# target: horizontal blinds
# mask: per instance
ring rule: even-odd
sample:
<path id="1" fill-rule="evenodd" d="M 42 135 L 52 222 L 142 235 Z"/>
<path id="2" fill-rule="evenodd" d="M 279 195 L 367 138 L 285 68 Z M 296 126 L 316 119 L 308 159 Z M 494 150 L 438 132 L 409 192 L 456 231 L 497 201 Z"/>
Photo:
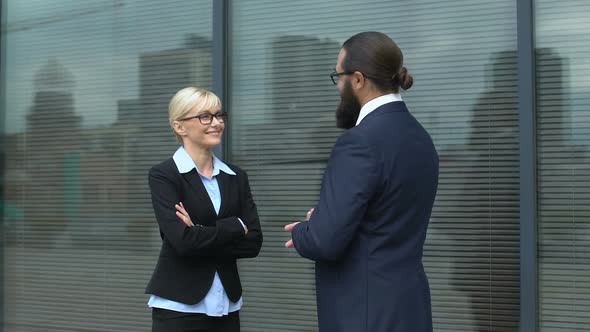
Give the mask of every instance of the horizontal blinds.
<path id="1" fill-rule="evenodd" d="M 241 265 L 245 291 L 245 305 L 242 316 L 242 327 L 244 331 L 315 331 L 317 324 L 314 289 L 311 282 L 314 276 L 313 267 L 307 260 L 300 258 L 292 251 L 282 249 L 287 238 L 282 226 L 297 219 L 301 219 L 317 198 L 325 162 L 338 132 L 331 124 L 331 106 L 337 99 L 328 76 L 340 46 L 336 43 L 302 36 L 280 36 L 266 40 L 270 44 L 263 51 L 269 53 L 266 59 L 242 58 L 242 54 L 254 51 L 255 46 L 237 45 L 232 47 L 232 57 L 238 61 L 240 68 L 250 68 L 256 71 L 262 63 L 267 63 L 264 74 L 233 71 L 230 82 L 237 80 L 232 88 L 230 139 L 231 159 L 248 171 L 252 188 L 257 202 L 265 239 L 260 257 L 254 262 L 244 261 Z M 234 2 L 233 13 L 241 16 L 242 5 Z M 307 110 L 307 116 L 301 116 L 300 109 Z M 257 86 L 248 84 L 243 81 L 255 81 Z M 319 73 L 324 73 L 323 79 L 318 79 Z M 266 93 L 261 93 L 260 88 L 266 89 Z M 239 40 L 235 33 L 232 39 Z M 246 28 L 240 24 L 239 29 Z"/>
<path id="2" fill-rule="evenodd" d="M 432 135 L 441 158 L 440 184 L 426 244 L 424 259 L 432 289 L 434 325 L 436 331 L 517 331 L 519 315 L 519 227 L 518 120 L 516 90 L 516 18 L 514 1 L 421 1 L 401 4 L 389 1 L 323 1 L 282 1 L 232 2 L 231 14 L 230 133 L 229 147 L 231 160 L 248 171 L 263 226 L 265 240 L 260 258 L 241 262 L 242 276 L 245 280 L 246 302 L 241 318 L 244 331 L 317 331 L 313 265 L 282 246 L 289 236 L 281 229 L 285 224 L 303 217 L 308 209 L 316 204 L 324 168 L 332 146 L 341 131 L 335 129 L 334 113 L 340 97 L 328 76 L 333 69 L 342 42 L 355 33 L 368 30 L 383 31 L 396 40 L 404 52 L 406 65 L 415 78 L 415 86 L 403 96 L 413 113 Z"/>
<path id="3" fill-rule="evenodd" d="M 573 1 L 564 6 L 551 1 L 539 0 L 536 4 L 536 20 L 537 108 L 538 215 L 539 295 L 539 331 L 586 331 L 590 322 L 590 166 L 588 152 L 590 137 L 590 101 L 588 97 L 588 76 L 590 72 L 586 54 L 590 46 L 585 18 L 590 14 L 590 4 L 584 1 Z"/>
<path id="4" fill-rule="evenodd" d="M 94 1 L 92 6 L 73 2 L 58 4 L 42 1 L 29 1 L 26 9 L 20 10 L 19 1 L 3 1 L 6 20 L 3 24 L 3 36 L 9 46 L 2 59 L 6 75 L 6 135 L 3 139 L 5 149 L 4 208 L 4 330 L 14 331 L 145 331 L 150 329 L 151 319 L 144 290 L 153 270 L 161 242 L 153 215 L 147 183 L 147 172 L 151 166 L 171 156 L 177 146 L 167 121 L 167 104 L 174 93 L 185 86 L 194 85 L 209 88 L 211 84 L 211 1 Z"/>

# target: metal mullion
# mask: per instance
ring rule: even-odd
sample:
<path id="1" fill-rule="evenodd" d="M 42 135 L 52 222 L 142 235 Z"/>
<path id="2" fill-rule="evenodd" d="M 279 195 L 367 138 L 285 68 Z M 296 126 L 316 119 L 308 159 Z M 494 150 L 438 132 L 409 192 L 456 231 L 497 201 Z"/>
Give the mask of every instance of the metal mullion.
<path id="1" fill-rule="evenodd" d="M 535 63 L 533 7 L 533 0 L 517 0 L 517 42 L 518 50 L 517 54 L 518 74 L 518 100 L 520 143 L 520 332 L 536 332 L 538 328 L 538 277 L 537 254 L 537 196 L 536 161 L 536 129 L 535 106 L 536 102 L 535 89 Z"/>
<path id="2" fill-rule="evenodd" d="M 225 112 L 229 109 L 227 101 L 226 89 L 227 65 L 227 45 L 228 13 L 228 0 L 212 0 L 213 4 L 212 19 L 212 28 L 213 32 L 212 39 L 212 91 L 221 99 Z M 227 129 L 221 145 L 215 148 L 214 153 L 219 157 L 223 159 L 227 140 Z"/>

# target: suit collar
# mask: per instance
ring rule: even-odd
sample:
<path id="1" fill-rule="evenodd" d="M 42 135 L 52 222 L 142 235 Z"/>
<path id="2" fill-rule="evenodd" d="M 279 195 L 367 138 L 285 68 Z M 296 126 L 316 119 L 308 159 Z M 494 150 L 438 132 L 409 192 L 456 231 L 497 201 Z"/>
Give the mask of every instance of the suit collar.
<path id="1" fill-rule="evenodd" d="M 362 107 L 357 120 L 356 125 L 359 125 L 362 120 L 370 113 L 381 106 L 385 104 L 393 102 L 402 101 L 401 95 L 398 93 L 392 93 L 383 95 L 372 100 L 368 102 Z"/>
<path id="2" fill-rule="evenodd" d="M 188 173 L 194 169 L 200 174 L 199 170 L 190 156 L 185 149 L 181 145 L 173 155 L 174 164 L 175 163 L 178 170 L 180 174 Z M 213 171 L 212 175 L 217 176 L 221 172 L 231 175 L 235 175 L 237 174 L 233 171 L 224 163 L 213 154 Z"/>

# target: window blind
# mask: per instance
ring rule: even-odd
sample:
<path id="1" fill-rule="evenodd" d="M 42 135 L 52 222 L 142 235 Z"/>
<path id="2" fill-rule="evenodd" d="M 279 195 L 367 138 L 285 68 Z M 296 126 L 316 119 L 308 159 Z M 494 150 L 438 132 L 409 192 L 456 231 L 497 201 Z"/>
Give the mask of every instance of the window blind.
<path id="1" fill-rule="evenodd" d="M 3 328 L 8 331 L 147 331 L 151 325 L 151 315 L 144 290 L 155 264 L 161 243 L 152 210 L 147 181 L 149 167 L 173 155 L 177 145 L 168 125 L 167 105 L 174 92 L 189 85 L 211 88 L 212 1 L 127 1 L 51 2 L 32 0 L 27 2 L 3 0 L 3 37 L 7 46 L 2 58 L 6 81 L 4 154 L 4 205 L 11 209 L 4 209 L 4 283 L 3 287 L 4 317 Z"/>
<path id="2" fill-rule="evenodd" d="M 584 1 L 574 1 L 563 4 L 541 0 L 535 2 L 537 110 L 537 147 L 538 223 L 539 293 L 539 331 L 586 331 L 590 322 L 590 172 L 588 153 L 590 137 L 590 118 L 588 111 L 590 106 L 588 78 L 590 70 L 586 54 L 590 46 L 590 40 L 587 35 L 588 24 L 585 18 L 590 12 L 590 4 Z"/>

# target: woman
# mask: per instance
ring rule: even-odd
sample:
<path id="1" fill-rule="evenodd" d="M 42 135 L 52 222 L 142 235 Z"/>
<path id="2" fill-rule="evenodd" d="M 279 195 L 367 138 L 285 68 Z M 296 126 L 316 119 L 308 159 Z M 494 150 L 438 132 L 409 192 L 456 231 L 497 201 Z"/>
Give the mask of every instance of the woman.
<path id="1" fill-rule="evenodd" d="M 155 270 L 145 292 L 151 295 L 148 304 L 152 309 L 152 331 L 207 331 L 232 332 L 240 330 L 239 311 L 242 305 L 242 289 L 236 263 L 237 258 L 257 257 L 262 244 L 262 236 L 256 206 L 252 197 L 246 173 L 237 167 L 223 162 L 213 155 L 212 149 L 221 143 L 227 114 L 222 112 L 220 99 L 211 92 L 198 88 L 191 87 L 180 90 L 172 99 L 169 106 L 169 120 L 173 131 L 181 145 L 171 158 L 153 167 L 149 173 L 149 182 L 154 210 L 163 243 Z"/>

